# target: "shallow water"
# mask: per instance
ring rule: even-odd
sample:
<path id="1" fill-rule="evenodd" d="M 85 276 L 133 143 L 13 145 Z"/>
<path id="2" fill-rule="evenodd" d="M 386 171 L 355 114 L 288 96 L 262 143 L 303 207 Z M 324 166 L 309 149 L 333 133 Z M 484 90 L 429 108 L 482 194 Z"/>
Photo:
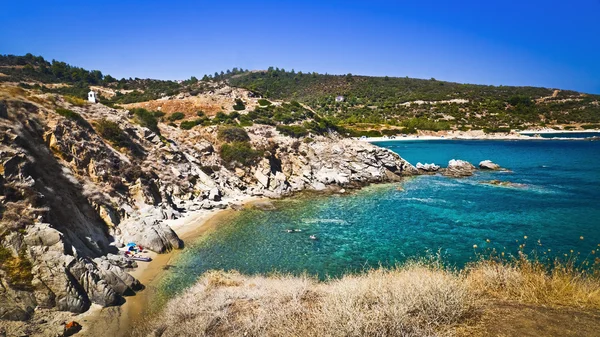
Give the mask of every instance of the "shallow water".
<path id="1" fill-rule="evenodd" d="M 376 144 L 393 150 L 413 164 L 434 162 L 445 167 L 449 159 L 463 159 L 476 164 L 482 160 L 489 159 L 512 171 L 508 172 L 477 172 L 475 176 L 463 179 L 456 179 L 439 176 L 421 176 L 408 179 L 401 183 L 371 186 L 347 195 L 323 196 L 305 195 L 274 202 L 276 209 L 269 211 L 249 209 L 238 212 L 213 231 L 201 237 L 182 252 L 162 281 L 161 291 L 167 298 L 193 284 L 199 275 L 210 269 L 234 269 L 244 273 L 269 273 L 275 271 L 298 274 L 305 272 L 323 277 L 359 271 L 372 266 L 390 266 L 410 258 L 421 257 L 440 251 L 448 263 L 461 266 L 475 257 L 473 245 L 478 245 L 477 252 L 490 247 L 514 253 L 520 244 L 526 243 L 526 251 L 535 248 L 540 252 L 560 256 L 573 250 L 587 256 L 600 242 L 600 142 L 580 141 L 456 141 L 383 142 Z M 521 187 L 498 187 L 480 183 L 494 179 L 516 183 Z M 300 232 L 288 233 L 286 229 L 300 229 Z M 310 240 L 309 235 L 316 235 L 319 240 Z"/>

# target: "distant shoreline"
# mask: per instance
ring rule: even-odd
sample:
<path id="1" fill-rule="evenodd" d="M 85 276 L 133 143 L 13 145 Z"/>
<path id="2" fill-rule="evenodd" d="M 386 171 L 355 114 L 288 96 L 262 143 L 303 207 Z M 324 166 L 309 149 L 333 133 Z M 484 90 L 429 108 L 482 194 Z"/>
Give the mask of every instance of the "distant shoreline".
<path id="1" fill-rule="evenodd" d="M 468 131 L 462 132 L 452 131 L 444 133 L 439 132 L 434 134 L 426 134 L 399 136 L 395 136 L 395 138 L 385 137 L 375 137 L 357 138 L 357 140 L 369 142 L 398 141 L 416 141 L 439 140 L 586 140 L 587 138 L 553 137 L 555 138 L 534 137 L 535 134 L 563 134 L 586 133 L 597 133 L 600 137 L 600 129 L 586 130 L 557 130 L 546 129 L 542 130 L 526 130 L 517 132 L 505 133 L 491 133 L 487 134 L 482 131 Z"/>

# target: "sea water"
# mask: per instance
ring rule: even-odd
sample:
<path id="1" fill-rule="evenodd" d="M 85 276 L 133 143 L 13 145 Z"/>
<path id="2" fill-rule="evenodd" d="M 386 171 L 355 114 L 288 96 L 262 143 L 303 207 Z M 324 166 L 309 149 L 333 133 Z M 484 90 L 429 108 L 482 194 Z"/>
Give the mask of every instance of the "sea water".
<path id="1" fill-rule="evenodd" d="M 279 272 L 296 274 L 307 273 L 323 278 L 334 277 L 372 267 L 391 266 L 404 261 L 440 253 L 446 263 L 460 267 L 477 257 L 476 253 L 491 248 L 513 254 L 523 243 L 525 252 L 534 249 L 541 255 L 551 256 L 578 255 L 585 259 L 600 244 L 600 142 L 540 140 L 510 141 L 443 140 L 439 141 L 395 141 L 375 143 L 397 153 L 410 162 L 435 163 L 445 167 L 450 159 L 462 159 L 476 164 L 488 158 L 509 171 L 478 171 L 472 177 L 456 179 L 437 175 L 412 177 L 400 183 L 374 185 L 343 195 L 325 196 L 303 195 L 274 202 L 275 210 L 249 209 L 237 212 L 214 230 L 186 247 L 164 278 L 160 290 L 168 297 L 193 284 L 203 272 L 213 269 L 235 270 L 249 274 Z M 512 187 L 501 187 L 483 183 L 491 180 L 498 180 L 513 183 Z"/>

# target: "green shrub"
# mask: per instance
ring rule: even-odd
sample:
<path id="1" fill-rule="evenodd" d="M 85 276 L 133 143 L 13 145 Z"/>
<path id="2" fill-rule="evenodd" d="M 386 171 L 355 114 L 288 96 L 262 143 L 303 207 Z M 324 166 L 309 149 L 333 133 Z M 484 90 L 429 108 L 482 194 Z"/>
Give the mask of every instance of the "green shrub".
<path id="1" fill-rule="evenodd" d="M 69 109 L 58 108 L 54 111 L 60 115 L 68 119 L 75 121 L 80 121 L 84 120 L 82 116 L 81 118 L 81 115 Z"/>
<path id="2" fill-rule="evenodd" d="M 253 165 L 258 159 L 262 157 L 262 151 L 254 150 L 248 142 L 231 142 L 233 143 L 223 144 L 220 151 L 221 158 L 230 166 L 235 166 L 236 163 L 245 166 Z"/>
<path id="3" fill-rule="evenodd" d="M 284 125 L 280 125 L 276 127 L 277 132 L 278 131 L 283 135 L 295 138 L 300 138 L 305 136 L 309 133 L 308 132 L 304 127 L 296 125 L 289 125 L 291 126 Z"/>
<path id="4" fill-rule="evenodd" d="M 110 142 L 113 146 L 122 147 L 126 147 L 130 145 L 130 139 L 120 127 L 117 123 L 104 119 L 95 122 L 94 124 L 95 128 L 99 135 L 106 140 Z"/>
<path id="5" fill-rule="evenodd" d="M 235 100 L 235 105 L 233 107 L 234 110 L 238 111 L 245 110 L 245 106 L 244 102 L 240 99 L 239 98 Z"/>
<path id="6" fill-rule="evenodd" d="M 436 121 L 425 118 L 412 118 L 407 120 L 402 123 L 406 128 L 411 129 L 428 130 L 433 131 L 450 130 L 450 123 L 443 121 Z"/>
<path id="7" fill-rule="evenodd" d="M 508 133 L 512 130 L 508 127 L 484 127 L 483 129 L 484 133 Z"/>
<path id="8" fill-rule="evenodd" d="M 189 130 L 198 125 L 195 121 L 182 121 L 179 126 L 180 128 L 185 130 Z"/>
<path id="9" fill-rule="evenodd" d="M 383 135 L 390 136 L 396 135 L 402 133 L 402 130 L 396 129 L 384 129 L 386 130 L 381 130 L 381 134 Z"/>
<path id="10" fill-rule="evenodd" d="M 167 117 L 168 120 L 172 122 L 177 121 L 175 120 L 180 120 L 184 119 L 185 116 L 184 113 L 180 112 L 176 112 Z"/>
<path id="11" fill-rule="evenodd" d="M 7 248 L 0 246 L 0 268 L 5 272 L 7 282 L 12 287 L 19 290 L 31 290 L 32 288 L 33 273 L 32 272 L 33 266 L 30 260 L 26 257 L 26 251 L 24 245 L 18 255 L 15 258 Z"/>
<path id="12" fill-rule="evenodd" d="M 262 106 L 270 106 L 272 103 L 269 101 L 265 99 L 259 99 L 258 102 L 259 105 Z"/>
<path id="13" fill-rule="evenodd" d="M 199 110 L 199 111 L 196 112 L 196 115 L 199 117 L 206 117 L 206 115 L 204 111 Z"/>
<path id="14" fill-rule="evenodd" d="M 218 133 L 218 138 L 219 140 L 231 143 L 232 142 L 246 142 L 250 140 L 248 134 L 245 129 L 238 127 L 226 126 L 228 127 L 220 127 Z"/>
<path id="15" fill-rule="evenodd" d="M 584 124 L 586 125 L 582 125 L 581 127 L 586 130 L 593 129 L 600 129 L 600 124 Z M 566 127 L 565 128 L 566 130 Z"/>
<path id="16" fill-rule="evenodd" d="M 155 133 L 160 135 L 160 131 L 158 127 L 158 118 L 162 117 L 166 114 L 164 112 L 156 111 L 149 111 L 145 109 L 141 108 L 135 108 L 130 110 L 130 114 L 134 115 L 134 121 L 138 124 L 149 129 Z"/>

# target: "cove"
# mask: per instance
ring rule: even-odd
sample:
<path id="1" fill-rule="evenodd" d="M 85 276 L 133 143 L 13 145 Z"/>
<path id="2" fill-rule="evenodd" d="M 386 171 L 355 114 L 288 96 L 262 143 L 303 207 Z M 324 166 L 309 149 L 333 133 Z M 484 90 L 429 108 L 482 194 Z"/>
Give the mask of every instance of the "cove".
<path id="1" fill-rule="evenodd" d="M 457 179 L 440 176 L 417 176 L 395 184 L 374 185 L 343 195 L 324 196 L 304 194 L 273 202 L 274 210 L 246 209 L 233 213 L 216 228 L 186 247 L 163 277 L 158 292 L 168 298 L 193 284 L 203 272 L 213 269 L 236 270 L 247 274 L 280 272 L 297 274 L 308 273 L 322 278 L 333 277 L 378 266 L 391 266 L 409 259 L 423 257 L 440 252 L 445 262 L 460 267 L 475 258 L 475 252 L 490 248 L 515 254 L 519 245 L 526 244 L 525 251 L 535 250 L 548 256 L 580 255 L 587 258 L 600 242 L 600 142 L 588 141 L 531 140 L 521 141 L 444 141 L 416 141 L 382 142 L 375 144 L 394 151 L 413 164 L 434 162 L 445 167 L 449 159 L 464 159 L 477 165 L 482 160 L 489 159 L 510 170 L 506 172 L 478 172 L 472 177 Z M 492 186 L 481 183 L 491 180 L 508 181 L 519 185 L 515 187 Z M 299 232 L 288 233 L 287 229 L 299 229 Z M 309 235 L 316 235 L 319 240 L 310 240 Z"/>

